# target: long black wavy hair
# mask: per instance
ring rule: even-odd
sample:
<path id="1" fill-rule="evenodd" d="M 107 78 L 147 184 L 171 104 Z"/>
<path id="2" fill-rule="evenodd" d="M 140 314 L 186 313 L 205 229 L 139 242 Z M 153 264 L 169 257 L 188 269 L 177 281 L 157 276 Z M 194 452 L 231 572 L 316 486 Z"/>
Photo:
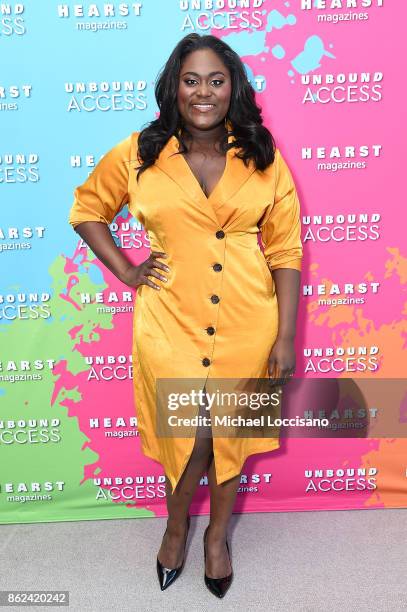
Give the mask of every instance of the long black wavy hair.
<path id="1" fill-rule="evenodd" d="M 187 55 L 194 51 L 207 48 L 212 50 L 218 55 L 230 72 L 232 88 L 229 108 L 226 117 L 231 123 L 232 131 L 227 133 L 222 144 L 224 151 L 232 147 L 242 148 L 238 155 L 246 165 L 251 158 L 257 170 L 263 170 L 274 161 L 275 151 L 275 141 L 269 130 L 264 126 L 260 108 L 256 103 L 254 90 L 248 80 L 244 66 L 238 54 L 224 42 L 214 36 L 192 33 L 181 39 L 175 47 L 161 71 L 155 84 L 155 96 L 160 112 L 158 118 L 152 121 L 140 132 L 138 142 L 138 156 L 141 164 L 138 168 L 137 180 L 146 169 L 154 164 L 164 146 L 174 134 L 181 144 L 180 153 L 188 150 L 181 134 L 187 130 L 183 125 L 183 121 L 178 109 L 177 96 L 181 66 Z M 227 139 L 231 133 L 236 140 L 228 144 Z"/>

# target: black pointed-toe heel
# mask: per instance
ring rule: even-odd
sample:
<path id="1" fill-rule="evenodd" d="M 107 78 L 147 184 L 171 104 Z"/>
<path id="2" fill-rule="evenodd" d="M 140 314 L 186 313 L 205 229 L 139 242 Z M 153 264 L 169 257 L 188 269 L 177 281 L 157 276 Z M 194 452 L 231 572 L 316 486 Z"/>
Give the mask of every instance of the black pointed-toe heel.
<path id="1" fill-rule="evenodd" d="M 204 581 L 207 587 L 213 594 L 219 598 L 223 598 L 230 586 L 232 582 L 233 576 L 233 569 L 232 572 L 227 576 L 220 578 L 212 578 L 207 576 L 205 571 Z M 203 538 L 204 546 L 204 559 L 206 563 L 206 550 L 205 545 L 206 539 L 206 535 L 209 525 L 208 525 L 205 530 Z M 226 539 L 226 546 L 228 551 L 229 559 L 230 561 L 230 553 L 228 543 Z"/>
<path id="2" fill-rule="evenodd" d="M 190 517 L 188 514 L 187 521 L 187 530 L 185 538 L 184 549 L 184 557 L 181 565 L 177 568 L 167 568 L 161 564 L 157 555 L 157 571 L 160 587 L 162 591 L 169 587 L 180 575 L 184 566 L 186 544 L 188 536 L 190 525 Z M 164 534 L 165 535 L 167 528 Z"/>

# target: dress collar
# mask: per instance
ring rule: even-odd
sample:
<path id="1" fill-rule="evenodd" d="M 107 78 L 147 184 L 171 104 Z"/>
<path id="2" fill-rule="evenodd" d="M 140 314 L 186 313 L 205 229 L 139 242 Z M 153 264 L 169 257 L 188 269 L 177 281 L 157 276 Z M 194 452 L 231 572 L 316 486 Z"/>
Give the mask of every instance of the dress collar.
<path id="1" fill-rule="evenodd" d="M 179 153 L 179 139 L 173 134 L 162 149 L 155 165 L 168 175 L 193 201 L 197 203 L 203 212 L 208 216 L 219 226 L 220 222 L 219 212 L 221 208 L 243 185 L 256 169 L 251 159 L 247 165 L 236 155 L 240 151 L 240 147 L 233 147 L 227 150 L 224 172 L 209 197 L 205 195 L 199 183 L 188 164 L 183 155 Z M 232 131 L 232 123 L 227 119 L 226 124 L 228 131 Z M 228 135 L 228 144 L 236 140 L 233 134 Z"/>

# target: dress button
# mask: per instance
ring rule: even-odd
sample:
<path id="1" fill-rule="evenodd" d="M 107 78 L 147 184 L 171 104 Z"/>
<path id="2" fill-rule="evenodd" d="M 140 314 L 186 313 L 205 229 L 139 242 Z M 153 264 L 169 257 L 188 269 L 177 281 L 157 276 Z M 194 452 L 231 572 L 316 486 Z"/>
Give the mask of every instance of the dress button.
<path id="1" fill-rule="evenodd" d="M 216 272 L 217 272 L 221 271 L 223 266 L 219 263 L 215 263 L 213 266 L 213 270 Z"/>
<path id="2" fill-rule="evenodd" d="M 216 238 L 221 239 L 223 239 L 225 235 L 224 231 L 222 230 L 218 230 L 215 235 L 216 235 Z"/>
<path id="3" fill-rule="evenodd" d="M 220 300 L 219 296 L 218 296 L 214 294 L 215 295 L 212 295 L 210 299 L 211 299 L 211 302 L 215 304 L 219 302 Z"/>
<path id="4" fill-rule="evenodd" d="M 213 335 L 215 332 L 215 328 L 211 326 L 210 326 L 206 328 L 207 334 L 209 335 Z"/>
<path id="5" fill-rule="evenodd" d="M 202 364 L 206 367 L 210 365 L 210 359 L 206 357 L 202 359 Z"/>

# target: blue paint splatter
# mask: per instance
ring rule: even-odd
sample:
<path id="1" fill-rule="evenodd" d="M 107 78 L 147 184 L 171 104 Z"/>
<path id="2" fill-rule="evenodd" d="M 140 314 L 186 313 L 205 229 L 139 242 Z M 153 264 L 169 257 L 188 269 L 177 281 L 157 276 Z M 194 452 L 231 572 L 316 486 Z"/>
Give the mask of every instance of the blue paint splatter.
<path id="1" fill-rule="evenodd" d="M 91 264 L 89 268 L 89 269 L 88 273 L 91 280 L 94 284 L 99 285 L 103 284 L 104 282 L 103 276 L 101 271 L 96 265 L 92 264 Z"/>
<path id="2" fill-rule="evenodd" d="M 256 92 L 263 93 L 266 89 L 267 81 L 265 76 L 263 75 L 257 75 L 255 78 L 255 83 L 254 88 Z"/>
<path id="3" fill-rule="evenodd" d="M 246 73 L 247 77 L 255 91 L 261 93 L 266 89 L 266 77 L 262 75 L 257 75 L 255 76 L 251 68 L 247 63 L 243 63 Z"/>
<path id="4" fill-rule="evenodd" d="M 273 56 L 277 59 L 281 59 L 285 57 L 286 53 L 284 49 L 281 45 L 277 44 L 271 49 Z"/>
<path id="5" fill-rule="evenodd" d="M 313 35 L 307 39 L 304 46 L 304 50 L 299 53 L 291 62 L 292 65 L 298 73 L 303 74 L 321 67 L 320 60 L 325 55 L 331 58 L 335 59 L 335 56 L 324 48 L 324 44 L 321 38 L 317 35 Z"/>
<path id="6" fill-rule="evenodd" d="M 232 33 L 224 37 L 223 40 L 228 44 L 242 57 L 250 55 L 257 55 L 264 52 L 264 49 L 266 33 L 264 30 L 252 32 L 245 31 L 237 33 Z"/>
<path id="7" fill-rule="evenodd" d="M 243 31 L 229 34 L 222 38 L 228 44 L 242 57 L 250 55 L 257 55 L 269 50 L 265 46 L 266 34 L 274 29 L 281 29 L 287 25 L 293 26 L 296 22 L 296 18 L 292 13 L 285 17 L 277 10 L 272 10 L 268 15 L 266 26 L 264 30 L 247 31 Z"/>
<path id="8" fill-rule="evenodd" d="M 290 14 L 285 17 L 277 10 L 273 10 L 269 13 L 267 22 L 266 31 L 268 32 L 272 31 L 273 28 L 278 29 L 282 29 L 284 26 L 289 25 L 291 26 L 296 24 L 296 18 L 294 14 Z"/>

